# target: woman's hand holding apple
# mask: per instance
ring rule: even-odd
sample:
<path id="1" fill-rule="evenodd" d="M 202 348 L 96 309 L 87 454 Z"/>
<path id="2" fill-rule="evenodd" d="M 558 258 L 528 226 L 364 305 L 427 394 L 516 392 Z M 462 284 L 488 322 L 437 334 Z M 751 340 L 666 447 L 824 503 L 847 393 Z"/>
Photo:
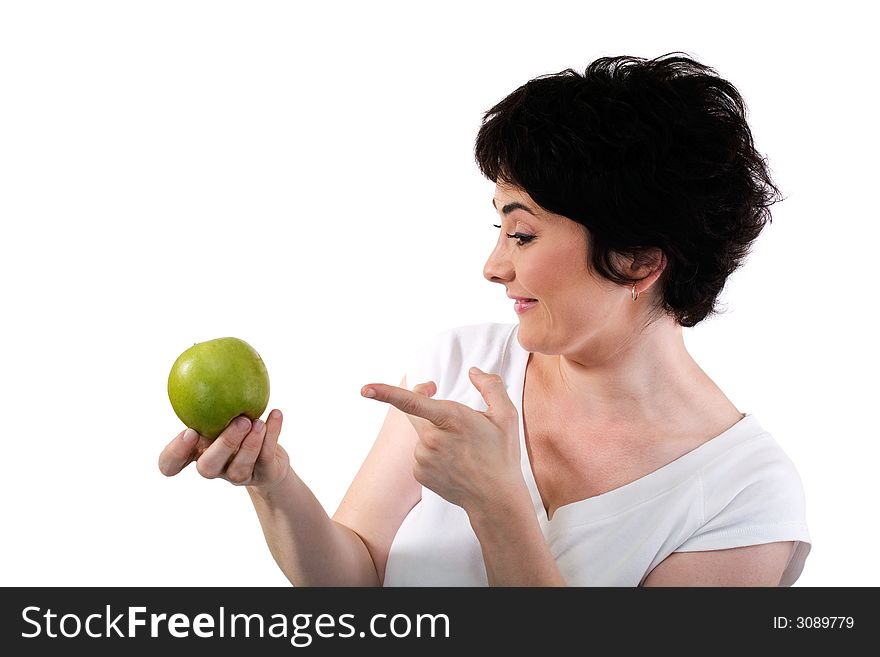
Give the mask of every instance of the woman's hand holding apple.
<path id="1" fill-rule="evenodd" d="M 178 434 L 162 451 L 158 463 L 160 471 L 167 476 L 174 476 L 195 460 L 198 473 L 207 479 L 222 478 L 235 485 L 244 485 L 266 492 L 278 486 L 286 477 L 290 469 L 288 453 L 278 443 L 283 419 L 281 411 L 275 408 L 269 415 L 266 422 L 259 420 L 252 422 L 243 415 L 236 418 L 213 440 L 200 435 L 194 429 L 187 429 Z"/>

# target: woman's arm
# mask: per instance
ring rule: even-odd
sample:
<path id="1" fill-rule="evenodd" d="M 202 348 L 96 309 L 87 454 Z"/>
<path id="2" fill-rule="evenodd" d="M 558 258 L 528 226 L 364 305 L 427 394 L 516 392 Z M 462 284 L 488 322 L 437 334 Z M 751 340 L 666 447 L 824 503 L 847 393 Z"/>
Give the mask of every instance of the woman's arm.
<path id="1" fill-rule="evenodd" d="M 403 413 L 391 407 L 375 442 L 331 520 L 309 489 L 291 468 L 282 482 L 272 489 L 248 489 L 272 555 L 290 581 L 299 586 L 380 586 L 384 580 L 385 566 L 392 541 L 406 515 L 420 499 L 421 487 L 413 476 L 413 447 L 418 437 Z M 400 385 L 407 388 L 405 376 Z"/>
<path id="2" fill-rule="evenodd" d="M 469 510 L 468 515 L 475 533 L 480 543 L 490 586 L 521 586 L 538 587 L 567 585 L 550 550 L 536 517 L 528 490 L 524 485 L 506 494 L 498 495 L 499 505 L 490 511 Z"/>
<path id="3" fill-rule="evenodd" d="M 696 586 L 774 587 L 778 586 L 792 553 L 794 542 L 784 541 L 728 549 L 697 552 L 674 552 L 654 568 L 645 579 L 643 586 L 685 587 Z"/>
<path id="4" fill-rule="evenodd" d="M 159 470 L 167 476 L 175 476 L 191 463 L 196 463 L 196 469 L 205 478 L 223 478 L 235 485 L 246 486 L 273 557 L 288 579 L 296 586 L 348 586 L 352 585 L 375 586 L 381 584 L 391 542 L 406 514 L 420 498 L 421 490 L 412 473 L 412 454 L 417 435 L 403 414 L 392 407 L 372 449 L 348 491 L 334 519 L 330 519 L 312 492 L 290 466 L 289 455 L 278 442 L 283 419 L 279 409 L 273 410 L 265 423 L 242 417 L 231 423 L 216 440 L 211 440 L 190 429 L 180 432 L 165 448 L 159 458 Z"/>
<path id="5" fill-rule="evenodd" d="M 293 470 L 289 469 L 287 475 L 276 487 L 266 490 L 247 487 L 271 553 L 284 574 L 296 586 L 377 586 L 379 582 L 372 559 L 360 537 L 351 530 L 331 520 L 320 503 Z"/>
<path id="6" fill-rule="evenodd" d="M 422 488 L 413 475 L 414 463 L 414 449 L 419 437 L 405 414 L 391 406 L 376 441 L 350 486 L 333 517 L 334 521 L 348 528 L 362 540 L 372 558 L 380 584 L 384 583 L 386 566 L 392 542 L 405 517 L 420 500 Z M 405 376 L 399 385 L 405 389 L 407 385 Z M 416 386 L 412 389 L 417 395 L 420 387 Z"/>
<path id="7" fill-rule="evenodd" d="M 381 384 L 369 384 L 362 389 L 363 395 L 389 404 L 403 412 L 414 428 L 413 475 L 415 480 L 450 502 L 463 507 L 480 542 L 490 586 L 561 586 L 565 584 L 540 528 L 523 475 L 520 456 L 518 412 L 508 396 L 502 378 L 496 374 L 488 374 L 475 367 L 468 371 L 472 382 L 486 402 L 487 410 L 481 413 L 455 401 L 430 399 L 437 389 L 433 382 L 419 383 L 413 390 Z"/>

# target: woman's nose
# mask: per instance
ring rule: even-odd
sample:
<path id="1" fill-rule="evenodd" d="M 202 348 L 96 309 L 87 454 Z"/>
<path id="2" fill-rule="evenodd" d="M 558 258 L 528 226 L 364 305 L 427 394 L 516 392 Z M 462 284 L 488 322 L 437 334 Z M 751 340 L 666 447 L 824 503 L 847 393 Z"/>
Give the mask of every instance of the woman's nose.
<path id="1" fill-rule="evenodd" d="M 510 258 L 505 254 L 504 249 L 499 244 L 490 255 L 483 268 L 483 275 L 489 281 L 494 283 L 505 284 L 509 282 L 513 277 L 513 267 Z"/>

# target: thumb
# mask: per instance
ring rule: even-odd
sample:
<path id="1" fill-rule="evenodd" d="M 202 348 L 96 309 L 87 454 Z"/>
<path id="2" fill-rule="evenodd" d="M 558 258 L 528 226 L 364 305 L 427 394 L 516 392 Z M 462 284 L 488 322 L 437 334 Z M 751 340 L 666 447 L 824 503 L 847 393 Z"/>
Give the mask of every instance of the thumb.
<path id="1" fill-rule="evenodd" d="M 488 407 L 486 414 L 496 418 L 517 418 L 517 409 L 507 394 L 503 381 L 499 375 L 486 373 L 475 366 L 469 369 L 470 380 L 480 393 Z"/>
<path id="2" fill-rule="evenodd" d="M 423 395 L 428 397 L 432 397 L 435 393 L 436 395 L 437 388 L 436 384 L 432 381 L 425 382 L 414 385 L 411 391 L 414 393 Z"/>

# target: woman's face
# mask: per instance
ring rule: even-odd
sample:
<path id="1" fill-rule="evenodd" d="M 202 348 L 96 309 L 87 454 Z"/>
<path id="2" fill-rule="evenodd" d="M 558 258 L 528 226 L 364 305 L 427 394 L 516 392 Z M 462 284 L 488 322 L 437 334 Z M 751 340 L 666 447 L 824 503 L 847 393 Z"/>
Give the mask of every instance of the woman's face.
<path id="1" fill-rule="evenodd" d="M 489 281 L 503 284 L 509 296 L 528 298 L 536 301 L 514 305 L 520 322 L 518 336 L 521 345 L 528 351 L 546 354 L 567 354 L 587 348 L 595 354 L 616 349 L 622 338 L 621 327 L 632 326 L 632 298 L 628 288 L 614 284 L 591 273 L 588 264 L 588 238 L 583 226 L 563 216 L 550 213 L 538 207 L 524 190 L 499 182 L 496 187 L 493 203 L 499 216 L 501 227 L 496 245 L 484 267 L 484 275 Z"/>

